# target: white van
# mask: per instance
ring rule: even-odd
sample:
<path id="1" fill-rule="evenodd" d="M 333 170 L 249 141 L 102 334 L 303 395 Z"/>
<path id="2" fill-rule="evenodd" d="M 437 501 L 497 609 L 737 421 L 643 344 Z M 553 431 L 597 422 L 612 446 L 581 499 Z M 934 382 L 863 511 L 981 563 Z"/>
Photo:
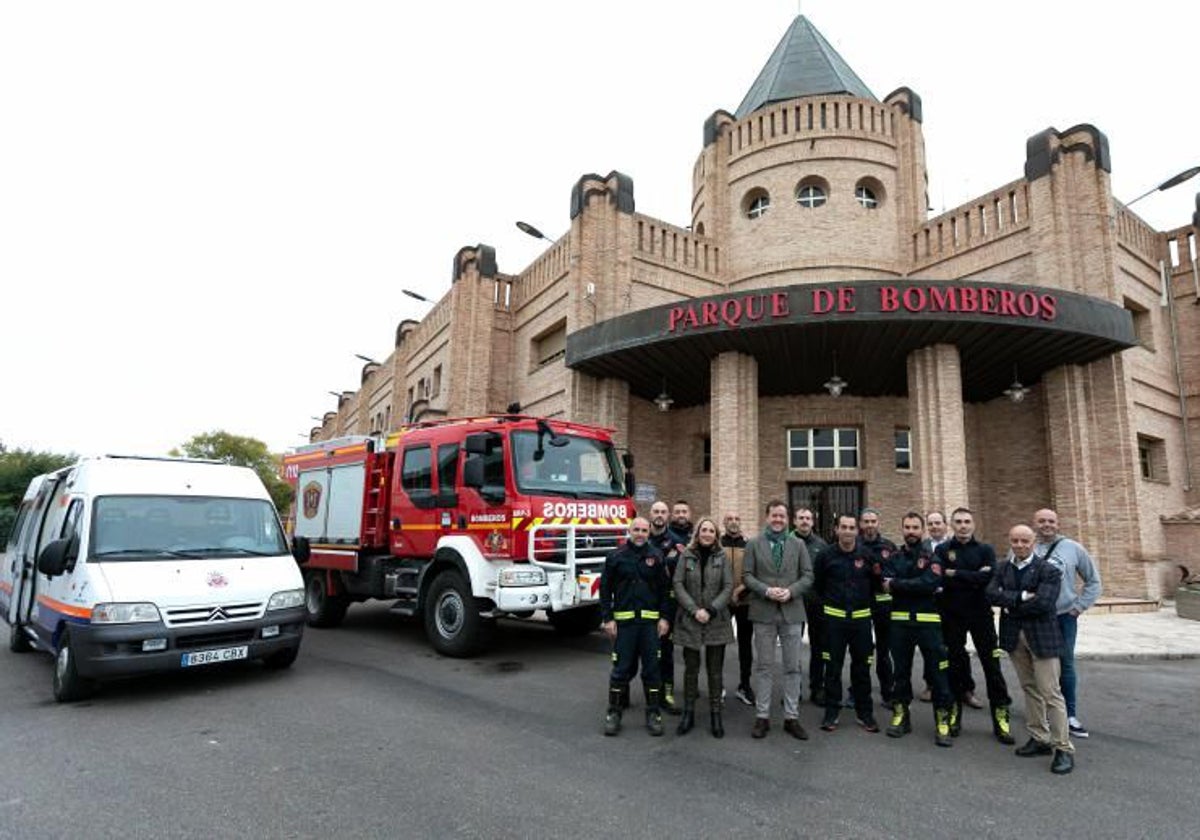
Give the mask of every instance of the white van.
<path id="1" fill-rule="evenodd" d="M 66 702 L 88 696 L 102 679 L 252 658 L 262 659 L 269 668 L 287 668 L 297 657 L 306 618 L 302 577 L 289 551 L 275 510 L 261 481 L 251 469 L 211 461 L 109 456 L 83 459 L 72 467 L 34 478 L 26 493 L 0 563 L 0 613 L 10 625 L 10 647 L 15 653 L 37 648 L 56 656 L 53 683 L 54 698 Z"/>

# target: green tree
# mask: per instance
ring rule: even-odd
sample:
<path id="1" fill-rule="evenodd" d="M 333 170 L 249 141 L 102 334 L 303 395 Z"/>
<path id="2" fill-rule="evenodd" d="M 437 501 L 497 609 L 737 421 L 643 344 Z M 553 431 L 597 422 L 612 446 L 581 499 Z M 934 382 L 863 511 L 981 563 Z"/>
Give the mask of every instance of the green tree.
<path id="1" fill-rule="evenodd" d="M 32 478 L 38 475 L 54 471 L 74 463 L 78 457 L 72 454 L 60 454 L 20 449 L 9 450 L 0 441 L 0 546 L 5 545 L 22 498 Z"/>
<path id="2" fill-rule="evenodd" d="M 291 486 L 280 477 L 281 457 L 271 453 L 265 443 L 252 437 L 240 436 L 219 430 L 195 435 L 180 448 L 171 450 L 171 455 L 216 460 L 231 464 L 249 467 L 254 470 L 263 482 L 277 510 L 285 515 L 292 502 L 294 494 Z"/>

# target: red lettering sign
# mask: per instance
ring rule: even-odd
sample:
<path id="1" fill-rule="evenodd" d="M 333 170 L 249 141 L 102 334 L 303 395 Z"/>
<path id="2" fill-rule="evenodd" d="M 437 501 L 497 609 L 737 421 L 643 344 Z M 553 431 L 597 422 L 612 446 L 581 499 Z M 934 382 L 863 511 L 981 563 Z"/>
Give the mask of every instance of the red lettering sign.
<path id="1" fill-rule="evenodd" d="M 887 286 L 883 286 L 880 290 L 880 310 L 885 313 L 892 312 L 898 308 L 898 291 L 895 287 Z"/>
<path id="2" fill-rule="evenodd" d="M 1050 321 L 1055 319 L 1056 315 L 1057 299 L 1053 296 L 1048 294 L 1044 294 L 1040 296 L 1041 310 L 1041 316 L 1042 320 Z"/>
<path id="3" fill-rule="evenodd" d="M 910 312 L 917 312 L 924 311 L 927 304 L 925 291 L 919 287 L 912 287 L 905 290 L 903 297 L 903 301 L 905 309 Z"/>
<path id="4" fill-rule="evenodd" d="M 957 303 L 953 288 L 947 289 L 942 289 L 935 287 L 931 287 L 929 291 L 931 311 L 947 311 L 954 312 L 958 311 Z"/>
<path id="5" fill-rule="evenodd" d="M 1057 299 L 1054 295 L 974 285 L 944 286 L 908 286 L 880 285 L 877 311 L 884 313 L 904 312 L 913 314 L 946 312 L 983 313 L 1005 317 L 1035 319 L 1050 321 L 1057 319 Z M 704 327 L 722 326 L 737 329 L 745 322 L 792 317 L 789 294 L 786 290 L 767 293 L 755 293 L 715 300 L 703 300 L 671 307 L 668 311 L 667 331 L 673 333 Z M 857 313 L 856 285 L 812 288 L 811 316 Z"/>
<path id="6" fill-rule="evenodd" d="M 789 313 L 789 304 L 787 292 L 776 292 L 771 295 L 772 312 L 771 313 L 772 317 L 786 317 Z"/>

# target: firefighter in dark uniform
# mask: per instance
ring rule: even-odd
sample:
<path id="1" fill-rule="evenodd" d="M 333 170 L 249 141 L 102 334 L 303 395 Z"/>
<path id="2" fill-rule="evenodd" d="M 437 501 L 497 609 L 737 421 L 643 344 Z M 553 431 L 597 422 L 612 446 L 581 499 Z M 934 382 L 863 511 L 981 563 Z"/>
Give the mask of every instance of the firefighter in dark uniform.
<path id="1" fill-rule="evenodd" d="M 892 596 L 880 588 L 882 564 L 897 550 L 896 545 L 880 533 L 880 512 L 873 508 L 864 508 L 859 517 L 860 535 L 859 544 L 871 554 L 876 586 L 872 608 L 872 621 L 874 633 L 874 663 L 883 704 L 890 707 L 892 698 L 894 678 L 890 647 L 890 618 Z"/>
<path id="2" fill-rule="evenodd" d="M 903 545 L 882 564 L 882 590 L 892 595 L 890 642 L 894 668 L 893 715 L 886 735 L 898 738 L 911 732 L 910 707 L 913 698 L 912 669 L 914 648 L 919 647 L 926 665 L 925 672 L 930 682 L 935 716 L 935 743 L 942 747 L 950 747 L 949 723 L 952 701 L 947 678 L 948 658 L 941 632 L 941 619 L 935 603 L 935 593 L 943 586 L 942 570 L 928 545 L 923 541 L 924 519 L 918 512 L 908 512 L 902 520 Z"/>
<path id="3" fill-rule="evenodd" d="M 1010 699 L 1003 674 L 992 606 L 986 599 L 985 590 L 996 566 L 995 550 L 990 544 L 975 539 L 973 514 L 969 509 L 961 507 L 953 511 L 951 518 L 954 537 L 939 545 L 934 555 L 941 566 L 945 582 L 943 592 L 938 601 L 943 633 L 949 656 L 949 684 L 954 703 L 951 711 L 950 734 L 956 738 L 961 731 L 963 699 L 971 691 L 971 664 L 965 645 L 968 632 L 983 667 L 991 710 L 993 734 L 1001 744 L 1014 744 L 1010 726 Z"/>
<path id="4" fill-rule="evenodd" d="M 879 728 L 873 715 L 870 680 L 870 658 L 872 647 L 872 602 L 873 588 L 872 555 L 858 543 L 858 525 L 854 516 L 848 514 L 837 517 L 836 542 L 821 550 L 814 563 L 814 588 L 820 601 L 825 628 L 825 687 L 826 709 L 820 728 L 828 733 L 837 729 L 841 694 L 841 678 L 846 647 L 851 650 L 851 692 L 853 696 L 859 725 L 869 732 L 878 732 Z"/>
<path id="5" fill-rule="evenodd" d="M 627 697 L 635 663 L 640 660 L 642 680 L 646 698 L 646 725 L 652 736 L 663 735 L 661 707 L 661 681 L 659 667 L 659 641 L 671 628 L 665 616 L 669 607 L 668 592 L 673 588 L 661 553 L 648 542 L 650 523 L 640 516 L 631 522 L 628 541 L 607 556 L 600 583 L 600 605 L 603 631 L 614 641 L 614 663 L 610 678 L 608 709 L 605 720 L 605 735 L 615 735 L 620 731 L 623 696 Z"/>
<path id="6" fill-rule="evenodd" d="M 675 569 L 686 547 L 690 544 L 694 528 L 690 520 L 690 507 L 685 500 L 677 500 L 672 507 L 669 524 L 661 533 L 655 533 L 653 521 L 649 542 L 661 551 L 666 562 L 668 577 L 673 580 Z M 672 629 L 661 639 L 659 661 L 663 688 L 662 707 L 673 716 L 680 714 L 674 695 L 674 654 L 673 629 L 678 607 L 673 588 L 669 591 L 670 607 L 664 615 Z M 665 504 L 659 501 L 654 507 Z"/>

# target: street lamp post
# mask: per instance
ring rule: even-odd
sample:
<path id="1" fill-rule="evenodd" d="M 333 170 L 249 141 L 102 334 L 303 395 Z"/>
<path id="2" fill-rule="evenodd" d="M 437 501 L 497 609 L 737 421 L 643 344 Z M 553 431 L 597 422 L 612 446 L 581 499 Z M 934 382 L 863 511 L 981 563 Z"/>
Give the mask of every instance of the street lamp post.
<path id="1" fill-rule="evenodd" d="M 1126 208 L 1156 192 L 1168 190 L 1190 179 L 1200 173 L 1200 166 L 1194 166 L 1175 175 L 1147 191 L 1125 204 Z"/>
<path id="2" fill-rule="evenodd" d="M 552 242 L 553 240 L 531 224 L 523 221 L 517 221 L 515 224 L 518 229 L 530 236 L 537 239 L 541 239 Z"/>

